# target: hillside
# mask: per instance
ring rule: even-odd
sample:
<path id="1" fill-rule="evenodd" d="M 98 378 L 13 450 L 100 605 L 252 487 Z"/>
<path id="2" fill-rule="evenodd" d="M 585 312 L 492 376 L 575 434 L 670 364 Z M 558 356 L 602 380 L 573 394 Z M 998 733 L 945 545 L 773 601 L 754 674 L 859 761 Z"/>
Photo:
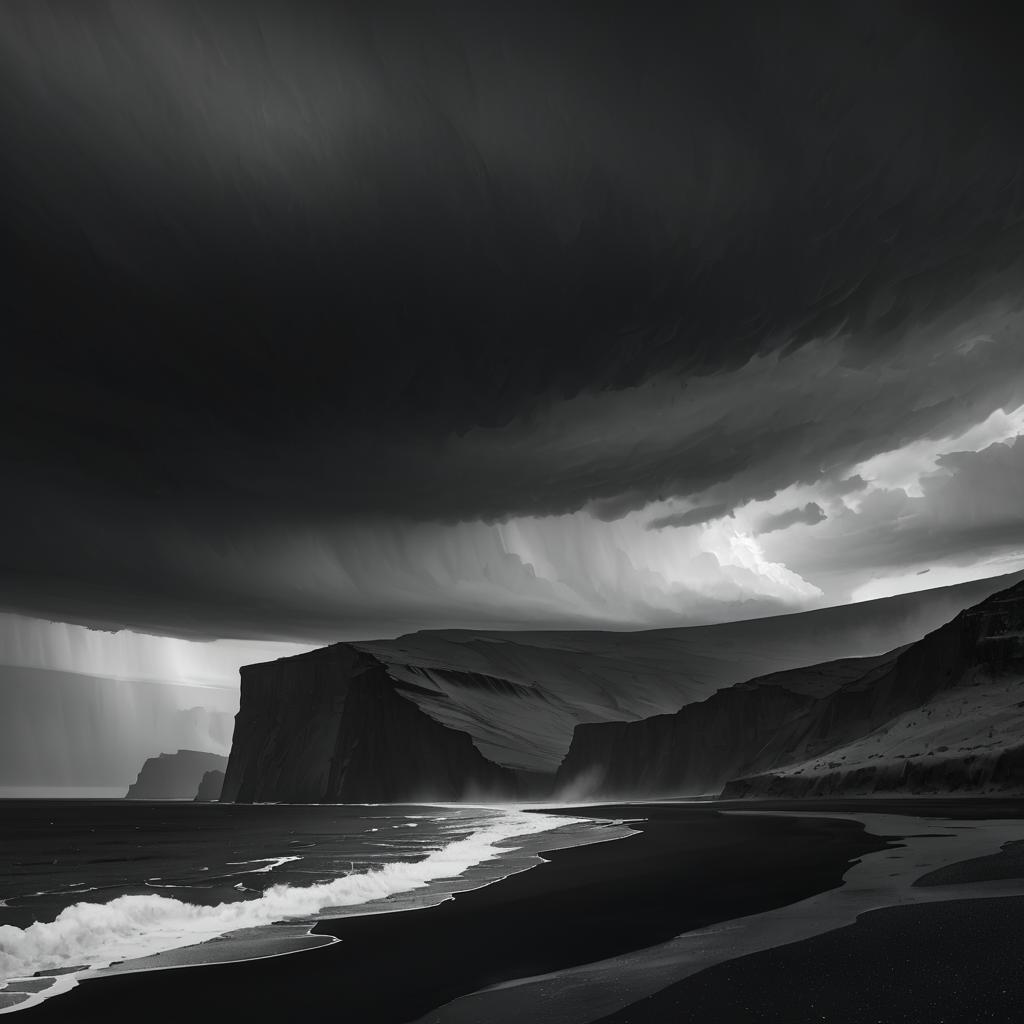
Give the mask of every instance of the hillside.
<path id="1" fill-rule="evenodd" d="M 579 726 L 558 776 L 558 790 L 565 798 L 721 794 L 727 797 L 757 796 L 788 797 L 866 794 L 880 792 L 980 792 L 1024 789 L 1024 583 L 1019 583 L 960 613 L 916 642 L 878 658 L 847 660 L 756 678 L 721 691 L 672 715 L 631 723 Z"/>

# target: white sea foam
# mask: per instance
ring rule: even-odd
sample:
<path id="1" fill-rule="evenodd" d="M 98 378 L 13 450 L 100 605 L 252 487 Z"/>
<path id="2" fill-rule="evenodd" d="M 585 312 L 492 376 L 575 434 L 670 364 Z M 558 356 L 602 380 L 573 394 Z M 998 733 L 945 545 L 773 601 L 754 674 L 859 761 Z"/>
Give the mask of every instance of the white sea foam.
<path id="1" fill-rule="evenodd" d="M 284 856 L 273 858 L 265 858 L 235 862 L 226 862 L 233 866 L 237 865 L 260 864 L 265 865 L 245 872 L 233 872 L 230 874 L 267 873 L 285 863 L 301 860 L 301 856 Z"/>
<path id="2" fill-rule="evenodd" d="M 80 966 L 99 967 L 121 960 L 137 958 L 192 945 L 238 930 L 262 926 L 293 918 L 310 917 L 329 908 L 357 905 L 422 888 L 435 881 L 456 877 L 473 867 L 508 852 L 510 847 L 497 844 L 577 823 L 584 820 L 509 810 L 490 820 L 470 836 L 451 843 L 415 863 L 396 862 L 309 886 L 274 885 L 257 898 L 208 906 L 197 905 L 156 894 L 120 896 L 106 903 L 79 902 L 63 910 L 52 922 L 36 922 L 25 928 L 0 924 L 0 981 L 29 977 L 33 972 Z"/>
<path id="3" fill-rule="evenodd" d="M 83 881 L 50 890 L 44 890 L 23 894 L 8 897 L 0 901 L 0 906 L 9 906 L 9 900 L 23 900 L 46 895 L 78 895 L 93 891 L 97 891 L 99 887 L 95 886 L 88 886 Z"/>

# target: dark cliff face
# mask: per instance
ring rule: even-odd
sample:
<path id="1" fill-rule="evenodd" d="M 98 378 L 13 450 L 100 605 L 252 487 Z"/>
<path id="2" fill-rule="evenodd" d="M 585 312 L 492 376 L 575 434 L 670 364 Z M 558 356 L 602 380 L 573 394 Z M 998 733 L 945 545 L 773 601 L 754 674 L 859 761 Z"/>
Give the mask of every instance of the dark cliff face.
<path id="1" fill-rule="evenodd" d="M 135 783 L 130 786 L 125 799 L 159 800 L 172 799 L 193 799 L 206 773 L 215 770 L 223 770 L 228 762 L 224 756 L 202 751 L 180 750 L 173 754 L 162 753 L 145 761 Z"/>
<path id="2" fill-rule="evenodd" d="M 378 659 L 349 645 L 341 644 L 300 656 L 243 668 L 240 710 L 221 800 L 244 802 L 373 802 L 509 798 L 518 795 L 524 782 L 519 774 L 490 762 L 479 753 L 468 734 L 440 725 L 403 694 L 408 686 L 394 681 Z"/>
<path id="3" fill-rule="evenodd" d="M 616 633 L 596 632 L 477 633 L 454 631 L 420 633 L 390 641 L 343 644 L 242 670 L 242 691 L 223 800 L 308 802 L 406 799 L 537 798 L 550 796 L 554 776 L 580 723 L 631 721 L 670 711 L 767 668 L 796 665 L 819 646 L 817 636 L 802 637 L 790 617 L 768 630 L 763 622 L 739 623 L 719 639 L 720 627 Z"/>
<path id="4" fill-rule="evenodd" d="M 577 728 L 569 751 L 557 775 L 556 791 L 566 798 L 716 794 L 727 781 L 762 764 L 769 764 L 800 742 L 806 717 L 824 696 L 845 683 L 891 661 L 893 654 L 878 658 L 849 659 L 771 675 L 720 690 L 706 700 L 686 706 L 673 715 L 657 716 L 637 722 L 584 725 Z"/>
<path id="5" fill-rule="evenodd" d="M 221 800 L 244 802 L 286 800 L 312 803 L 324 798 L 350 675 L 361 667 L 358 653 L 341 644 L 308 654 L 241 668 L 240 710 L 236 716 L 232 746 Z"/>
<path id="6" fill-rule="evenodd" d="M 1024 691 L 1024 584 L 1019 584 L 963 612 L 916 643 L 877 659 L 856 659 L 760 678 L 722 691 L 671 716 L 659 716 L 641 722 L 580 726 L 558 775 L 559 790 L 570 796 L 690 795 L 722 791 L 725 796 L 798 796 L 901 791 L 939 792 L 1021 787 L 1024 783 L 1021 733 L 1015 724 Z"/>

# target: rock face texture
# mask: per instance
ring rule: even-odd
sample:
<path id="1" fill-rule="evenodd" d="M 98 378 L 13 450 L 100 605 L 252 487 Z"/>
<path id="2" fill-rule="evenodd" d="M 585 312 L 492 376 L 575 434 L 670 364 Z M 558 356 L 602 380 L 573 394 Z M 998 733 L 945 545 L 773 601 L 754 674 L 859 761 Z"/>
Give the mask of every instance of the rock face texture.
<path id="1" fill-rule="evenodd" d="M 204 773 L 194 798 L 194 802 L 217 802 L 220 798 L 225 777 L 224 770 L 212 770 Z"/>
<path id="2" fill-rule="evenodd" d="M 243 802 L 380 802 L 400 800 L 461 800 L 517 796 L 526 781 L 518 773 L 490 762 L 474 747 L 469 735 L 440 725 L 408 698 L 410 685 L 394 681 L 379 660 L 349 645 L 340 644 L 303 655 L 242 669 L 241 705 L 221 800 Z"/>
<path id="3" fill-rule="evenodd" d="M 193 800 L 205 774 L 215 770 L 223 771 L 227 763 L 226 757 L 209 752 L 183 749 L 173 754 L 162 753 L 145 761 L 135 783 L 130 786 L 125 799 L 154 800 L 186 799 Z"/>
<path id="4" fill-rule="evenodd" d="M 808 715 L 828 696 L 845 684 L 892 662 L 895 653 L 873 658 L 849 659 L 772 674 L 717 691 L 706 700 L 687 705 L 674 714 L 657 716 L 637 721 L 577 726 L 568 753 L 557 774 L 556 791 L 562 799 L 716 795 L 730 779 L 769 766 L 814 743 L 806 728 Z"/>
<path id="5" fill-rule="evenodd" d="M 556 781 L 564 795 L 652 795 L 711 792 L 733 779 L 821 753 L 854 737 L 898 709 L 905 690 L 908 708 L 925 698 L 908 683 L 879 683 L 877 709 L 873 679 L 885 677 L 898 653 L 879 657 L 877 652 L 905 645 L 955 614 L 974 591 L 960 587 L 845 607 L 713 626 L 631 632 L 572 631 L 530 632 L 427 631 L 392 640 L 343 644 L 242 670 L 241 701 L 222 798 L 229 801 L 339 802 L 535 798 L 552 794 Z M 983 581 L 982 597 L 995 590 L 995 581 Z"/>
<path id="6" fill-rule="evenodd" d="M 953 792 L 1024 791 L 1024 584 L 1018 584 L 963 612 L 916 643 L 881 658 L 845 661 L 753 680 L 720 692 L 673 715 L 638 723 L 580 727 L 558 776 L 561 790 L 586 795 L 682 795 L 721 791 L 724 797 L 798 797 L 900 792 Z M 808 686 L 815 672 L 822 678 Z"/>

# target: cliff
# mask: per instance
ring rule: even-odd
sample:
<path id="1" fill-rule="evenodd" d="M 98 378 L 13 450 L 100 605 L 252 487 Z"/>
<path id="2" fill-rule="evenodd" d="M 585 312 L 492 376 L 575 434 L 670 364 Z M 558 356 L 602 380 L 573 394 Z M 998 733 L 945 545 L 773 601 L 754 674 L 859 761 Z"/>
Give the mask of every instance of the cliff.
<path id="1" fill-rule="evenodd" d="M 225 774 L 223 770 L 212 770 L 204 773 L 194 797 L 194 802 L 216 802 L 220 800 Z"/>
<path id="2" fill-rule="evenodd" d="M 835 642 L 835 632 L 807 630 L 795 616 L 715 627 L 623 633 L 595 632 L 476 633 L 457 631 L 424 632 L 388 641 L 345 644 L 242 669 L 240 700 L 223 800 L 309 802 L 536 797 L 550 795 L 554 777 L 580 723 L 631 721 L 674 710 L 757 672 L 798 663 L 809 654 Z M 845 642 L 856 648 L 863 634 L 852 629 Z"/>
<path id="3" fill-rule="evenodd" d="M 409 699 L 410 686 L 394 681 L 379 660 L 348 645 L 341 644 L 292 658 L 243 668 L 240 709 L 221 800 L 244 802 L 372 802 L 501 798 L 517 795 L 525 784 L 519 774 L 484 759 L 466 734 L 439 724 Z"/>
<path id="4" fill-rule="evenodd" d="M 724 796 L 818 796 L 896 792 L 1024 792 L 1024 584 L 1019 584 L 967 610 L 908 649 L 876 680 L 862 680 L 838 692 L 811 715 L 811 723 L 828 755 L 793 758 L 729 783 Z"/>
<path id="5" fill-rule="evenodd" d="M 716 793 L 732 778 L 779 762 L 808 743 L 806 720 L 818 704 L 845 684 L 891 663 L 896 653 L 871 658 L 847 659 L 773 674 L 720 690 L 705 700 L 687 705 L 674 714 L 657 716 L 635 722 L 583 725 L 576 728 L 571 746 L 556 776 L 556 792 L 564 799 L 690 796 Z"/>
<path id="6" fill-rule="evenodd" d="M 831 741 L 830 735 L 800 734 L 800 724 L 825 696 L 887 661 L 876 653 L 919 638 L 921 622 L 939 625 L 968 593 L 990 593 L 998 581 L 991 581 L 840 608 L 711 626 L 629 632 L 580 631 L 520 632 L 426 631 L 391 640 L 342 644 L 242 670 L 241 699 L 223 800 L 308 802 L 535 797 L 550 795 L 556 774 L 568 789 L 597 792 L 607 785 L 622 793 L 703 792 L 735 777 L 775 766 L 780 749 L 817 753 Z M 635 731 L 622 724 L 648 720 Z M 756 676 L 754 688 L 735 686 Z M 675 714 L 684 706 L 694 708 L 680 719 Z"/>
<path id="7" fill-rule="evenodd" d="M 228 760 L 223 756 L 207 752 L 182 749 L 173 754 L 163 753 L 156 757 L 150 757 L 144 763 L 135 783 L 130 786 L 126 794 L 126 799 L 152 800 L 193 799 L 205 773 L 215 770 L 223 770 Z"/>
<path id="8" fill-rule="evenodd" d="M 723 797 L 793 797 L 866 794 L 878 792 L 982 792 L 1024 789 L 1024 588 L 1020 583 L 963 612 L 914 644 L 876 659 L 849 660 L 761 678 L 722 691 L 673 715 L 631 724 L 580 726 L 557 778 L 565 795 L 686 795 L 722 791 Z"/>

